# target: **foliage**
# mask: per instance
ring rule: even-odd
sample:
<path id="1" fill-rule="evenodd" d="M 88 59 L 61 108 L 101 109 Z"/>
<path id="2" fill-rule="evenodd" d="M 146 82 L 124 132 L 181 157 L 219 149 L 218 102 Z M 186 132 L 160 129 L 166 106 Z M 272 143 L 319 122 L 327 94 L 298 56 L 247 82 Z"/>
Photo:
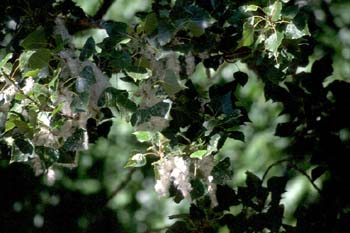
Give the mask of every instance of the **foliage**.
<path id="1" fill-rule="evenodd" d="M 333 59 L 339 59 L 339 50 L 346 55 L 346 48 L 336 47 L 323 38 L 328 31 L 345 33 L 345 21 L 334 19 L 342 2 L 326 3 L 285 0 L 266 1 L 196 0 L 155 0 L 148 11 L 138 12 L 135 24 L 102 19 L 114 1 L 104 1 L 96 12 L 86 13 L 71 0 L 55 1 L 6 1 L 0 6 L 2 30 L 0 34 L 1 45 L 0 74 L 0 146 L 4 169 L 2 176 L 19 177 L 18 184 L 25 183 L 32 194 L 40 190 L 52 199 L 56 191 L 65 205 L 85 206 L 84 201 L 91 204 L 71 214 L 70 231 L 94 232 L 102 227 L 107 232 L 116 232 L 125 230 L 108 207 L 109 202 L 124 186 L 119 187 L 110 193 L 100 182 L 101 176 L 96 160 L 95 178 L 81 183 L 72 178 L 84 177 L 83 157 L 102 137 L 106 138 L 115 119 L 121 116 L 135 128 L 133 133 L 139 144 L 124 166 L 131 172 L 149 166 L 154 167 L 155 189 L 161 196 L 169 196 L 177 203 L 186 198 L 190 203 L 189 214 L 169 216 L 177 221 L 167 228 L 166 232 L 216 232 L 224 226 L 230 232 L 342 232 L 349 215 L 347 167 L 349 147 L 349 95 L 350 85 L 346 78 L 336 76 L 340 72 L 334 72 Z M 229 156 L 219 160 L 217 155 L 227 140 L 246 141 L 242 127 L 250 123 L 247 107 L 237 93 L 252 79 L 252 71 L 264 84 L 265 99 L 280 103 L 287 120 L 278 124 L 275 130 L 276 136 L 288 138 L 291 142 L 284 152 L 284 156 L 267 168 L 262 177 L 247 170 L 245 186 L 231 187 L 233 171 Z M 66 212 L 39 195 L 28 201 L 28 196 L 16 196 L 17 189 L 12 189 L 6 182 L 8 191 L 3 198 L 7 208 L 14 208 L 8 213 L 2 212 L 4 231 L 14 231 L 12 220 L 34 215 L 34 225 L 44 231 L 61 224 L 49 217 L 55 211 Z M 305 176 L 318 193 L 320 198 L 306 206 L 300 205 L 295 214 L 297 225 L 288 225 L 284 220 L 284 207 L 281 203 L 286 185 L 298 173 Z M 229 63 L 244 64 L 249 69 L 232 72 L 230 79 L 217 82 L 213 76 Z M 73 168 L 71 175 L 50 187 L 49 172 L 60 173 L 54 168 L 60 166 Z M 81 48 L 74 43 L 74 36 L 92 28 L 104 36 L 100 41 L 89 35 Z M 193 77 L 201 65 L 205 68 L 207 86 L 202 87 L 195 82 Z M 283 176 L 269 176 L 270 168 L 286 164 Z M 105 214 L 116 221 L 103 226 Z M 42 222 L 41 215 L 47 215 L 50 222 Z M 322 189 L 316 184 L 315 180 L 322 180 Z M 98 208 L 97 218 L 89 216 Z M 36 176 L 30 173 L 27 164 L 33 169 Z M 62 193 L 64 189 L 71 190 L 66 196 Z M 38 210 L 29 209 L 29 202 Z M 40 180 L 40 176 L 48 179 L 46 183 Z M 81 216 L 78 223 L 71 219 Z M 321 4 L 313 11 L 314 4 Z"/>

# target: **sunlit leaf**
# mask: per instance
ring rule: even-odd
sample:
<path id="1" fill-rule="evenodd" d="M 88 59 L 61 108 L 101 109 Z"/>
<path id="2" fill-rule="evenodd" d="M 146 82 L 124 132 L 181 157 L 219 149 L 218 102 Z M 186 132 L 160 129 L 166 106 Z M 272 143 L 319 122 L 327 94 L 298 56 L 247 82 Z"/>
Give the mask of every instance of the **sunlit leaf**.
<path id="1" fill-rule="evenodd" d="M 24 77 L 30 77 L 28 76 L 34 77 L 38 75 L 40 71 L 40 69 L 33 69 L 35 70 L 26 71 L 28 72 L 24 73 Z"/>
<path id="2" fill-rule="evenodd" d="M 144 143 L 142 142 L 147 142 L 151 140 L 152 140 L 152 133 L 148 131 L 137 131 L 133 133 L 136 137 L 139 142 Z"/>
<path id="3" fill-rule="evenodd" d="M 146 159 L 145 155 L 141 153 L 138 153 L 134 155 L 130 158 L 129 159 L 127 163 L 124 167 L 141 167 L 145 165 L 146 165 L 147 162 Z"/>
<path id="4" fill-rule="evenodd" d="M 8 53 L 0 62 L 0 71 L 2 67 L 11 59 L 13 54 L 12 53 Z"/>
<path id="5" fill-rule="evenodd" d="M 271 17 L 272 21 L 278 21 L 281 17 L 282 3 L 278 0 L 276 0 L 273 4 L 268 7 L 268 12 Z"/>
<path id="6" fill-rule="evenodd" d="M 254 43 L 254 28 L 250 23 L 246 22 L 243 25 L 242 43 L 242 46 L 248 46 L 248 47 Z"/>
<path id="7" fill-rule="evenodd" d="M 247 6 L 243 6 L 243 11 L 246 12 L 253 11 L 257 11 L 259 8 L 259 6 L 255 5 L 245 5 Z"/>
<path id="8" fill-rule="evenodd" d="M 190 156 L 190 158 L 197 158 L 202 159 L 204 155 L 205 156 L 206 155 L 208 151 L 206 150 L 199 150 L 195 152 L 193 152 Z"/>
<path id="9" fill-rule="evenodd" d="M 286 38 L 291 39 L 298 39 L 306 35 L 308 35 L 310 34 L 307 27 L 304 28 L 306 29 L 300 30 L 298 29 L 294 23 L 289 23 L 286 28 L 284 33 L 285 33 Z"/>
<path id="10" fill-rule="evenodd" d="M 147 79 L 152 75 L 152 71 L 148 69 L 141 67 L 131 67 L 126 70 L 127 75 L 131 77 L 134 81 L 138 81 Z"/>
<path id="11" fill-rule="evenodd" d="M 272 34 L 266 39 L 264 45 L 265 43 L 265 48 L 269 51 L 275 54 L 277 53 L 278 49 L 280 46 L 284 37 L 284 34 L 282 32 L 276 31 L 276 32 Z"/>

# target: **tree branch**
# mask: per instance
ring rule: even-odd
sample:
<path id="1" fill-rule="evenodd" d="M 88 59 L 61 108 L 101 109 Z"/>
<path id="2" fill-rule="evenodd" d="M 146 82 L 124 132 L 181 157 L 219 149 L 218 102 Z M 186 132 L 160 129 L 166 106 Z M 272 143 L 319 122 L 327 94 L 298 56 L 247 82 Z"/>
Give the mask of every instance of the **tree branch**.
<path id="1" fill-rule="evenodd" d="M 285 162 L 289 162 L 291 160 L 287 159 L 281 159 L 283 160 L 279 160 L 271 164 L 267 169 L 263 175 L 262 179 L 262 183 L 264 181 L 267 175 L 272 168 L 277 165 Z"/>
<path id="2" fill-rule="evenodd" d="M 136 168 L 131 168 L 133 169 L 130 169 L 125 178 L 114 190 L 107 199 L 106 203 L 104 204 L 107 205 L 108 205 L 111 200 L 123 189 L 124 189 L 131 179 L 132 174 L 136 171 Z"/>
<path id="3" fill-rule="evenodd" d="M 102 18 L 106 13 L 110 7 L 114 2 L 114 0 L 103 0 L 103 2 L 99 9 L 94 16 L 93 19 L 98 20 L 102 19 Z"/>

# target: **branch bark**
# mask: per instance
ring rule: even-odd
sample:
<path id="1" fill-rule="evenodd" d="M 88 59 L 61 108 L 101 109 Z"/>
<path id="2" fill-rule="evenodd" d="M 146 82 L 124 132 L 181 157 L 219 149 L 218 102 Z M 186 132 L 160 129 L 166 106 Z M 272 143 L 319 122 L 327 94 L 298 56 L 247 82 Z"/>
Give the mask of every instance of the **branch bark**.
<path id="1" fill-rule="evenodd" d="M 105 14 L 106 14 L 108 10 L 114 2 L 114 0 L 104 0 L 102 4 L 99 9 L 94 16 L 93 19 L 98 20 L 102 19 Z"/>

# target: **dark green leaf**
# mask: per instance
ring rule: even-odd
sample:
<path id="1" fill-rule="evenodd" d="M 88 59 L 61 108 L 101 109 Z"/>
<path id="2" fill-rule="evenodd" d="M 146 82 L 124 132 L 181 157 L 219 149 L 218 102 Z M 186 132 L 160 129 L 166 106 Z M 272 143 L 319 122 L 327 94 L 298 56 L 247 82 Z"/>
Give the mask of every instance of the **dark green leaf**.
<path id="1" fill-rule="evenodd" d="M 186 223 L 182 221 L 178 221 L 176 222 L 167 229 L 166 233 L 189 233 L 191 232 L 188 228 Z"/>
<path id="2" fill-rule="evenodd" d="M 156 104 L 151 107 L 144 109 L 139 109 L 132 115 L 131 119 L 131 123 L 133 126 L 141 124 L 146 122 L 150 120 L 152 116 L 161 117 L 165 117 L 168 112 L 169 112 L 171 105 L 170 103 L 162 101 Z"/>
<path id="3" fill-rule="evenodd" d="M 66 151 L 76 151 L 83 148 L 83 144 L 85 140 L 85 130 L 81 129 L 78 129 L 68 138 L 67 139 L 62 147 L 63 150 Z"/>
<path id="4" fill-rule="evenodd" d="M 237 73 L 236 71 L 233 75 L 235 80 L 237 80 L 238 83 L 242 86 L 243 86 L 247 83 L 248 79 L 248 75 L 246 73 L 239 71 Z"/>
<path id="5" fill-rule="evenodd" d="M 313 66 L 312 64 L 311 75 L 312 77 L 315 81 L 322 82 L 329 76 L 333 73 L 333 65 L 332 67 L 333 62 L 332 55 L 330 54 L 328 54 L 326 55 L 320 59 L 314 62 Z"/>
<path id="6" fill-rule="evenodd" d="M 196 199 L 204 195 L 204 191 L 205 191 L 204 187 L 202 183 L 199 179 L 195 179 L 191 180 L 191 182 L 192 190 L 190 194 L 192 199 Z"/>
<path id="7" fill-rule="evenodd" d="M 95 42 L 93 38 L 91 37 L 89 37 L 84 45 L 84 46 L 80 54 L 79 58 L 82 62 L 83 61 L 89 58 L 90 57 L 96 52 L 95 47 Z"/>
<path id="8" fill-rule="evenodd" d="M 246 186 L 247 184 L 248 188 L 252 188 L 252 190 L 257 190 L 261 187 L 262 183 L 261 179 L 251 172 L 250 171 L 246 171 L 246 177 L 247 175 L 246 182 Z"/>
<path id="9" fill-rule="evenodd" d="M 240 204 L 240 202 L 236 193 L 235 190 L 226 185 L 217 185 L 217 189 L 216 193 L 218 204 L 218 206 L 214 209 L 217 211 L 229 210 L 231 206 L 238 205 Z"/>
<path id="10" fill-rule="evenodd" d="M 83 112 L 87 111 L 89 101 L 90 97 L 90 96 L 89 92 L 85 91 L 80 93 L 78 94 L 80 95 L 75 95 L 72 100 L 71 107 L 74 112 Z"/>
<path id="11" fill-rule="evenodd" d="M 230 160 L 227 156 L 226 158 L 222 160 L 216 165 L 215 166 L 212 171 L 211 174 L 213 177 L 213 182 L 217 184 L 222 184 L 222 185 L 226 184 L 227 181 L 230 180 L 233 174 L 233 170 L 232 172 L 230 165 Z"/>
<path id="12" fill-rule="evenodd" d="M 275 134 L 276 136 L 285 137 L 291 136 L 295 132 L 296 128 L 295 124 L 292 122 L 287 122 L 285 123 L 280 123 L 277 125 Z"/>
<path id="13" fill-rule="evenodd" d="M 51 52 L 49 49 L 41 48 L 36 51 L 36 52 L 32 54 L 28 61 L 28 66 L 33 69 L 40 69 L 48 65 L 51 57 Z"/>
<path id="14" fill-rule="evenodd" d="M 147 35 L 149 35 L 151 34 L 157 29 L 158 25 L 158 21 L 157 17 L 155 13 L 150 13 L 152 14 L 147 15 L 145 19 L 144 26 L 144 30 Z"/>
<path id="15" fill-rule="evenodd" d="M 38 27 L 35 31 L 31 33 L 22 41 L 20 45 L 24 48 L 28 50 L 38 49 L 41 48 L 45 48 L 47 44 L 46 36 L 43 28 L 42 27 Z"/>
<path id="16" fill-rule="evenodd" d="M 322 166 L 319 166 L 317 167 L 313 169 L 312 169 L 311 173 L 311 177 L 313 181 L 314 181 L 324 174 L 327 170 L 326 167 Z"/>
<path id="17" fill-rule="evenodd" d="M 275 205 L 278 206 L 281 198 L 281 195 L 286 191 L 285 188 L 287 181 L 288 183 L 288 178 L 284 176 L 283 177 L 279 177 L 275 176 L 270 178 L 267 183 L 267 186 L 272 195 L 271 196 L 271 205 Z"/>
<path id="18" fill-rule="evenodd" d="M 243 133 L 239 131 L 230 131 L 228 132 L 227 133 L 227 137 L 242 141 L 243 142 L 245 141 L 245 137 Z"/>
<path id="19" fill-rule="evenodd" d="M 133 112 L 136 111 L 136 104 L 129 99 L 128 96 L 128 92 L 125 90 L 119 90 L 112 87 L 109 87 L 105 89 L 104 93 L 100 98 L 98 104 L 100 106 L 102 106 L 121 107 Z"/>
<path id="20" fill-rule="evenodd" d="M 28 142 L 28 140 L 21 138 L 16 138 L 14 142 L 15 144 L 22 153 L 27 154 L 32 154 L 34 149 L 31 143 Z"/>
<path id="21" fill-rule="evenodd" d="M 119 37 L 122 36 L 126 38 L 127 28 L 127 24 L 120 22 L 113 22 L 109 21 L 104 24 L 104 26 L 108 34 L 111 38 Z"/>
<path id="22" fill-rule="evenodd" d="M 190 218 L 195 221 L 201 220 L 205 218 L 205 212 L 200 208 L 193 204 L 191 204 L 190 209 Z"/>
<path id="23" fill-rule="evenodd" d="M 38 154 L 41 160 L 45 162 L 46 166 L 47 168 L 59 159 L 59 151 L 53 148 L 42 146 L 36 146 L 35 149 L 36 154 Z"/>
<path id="24" fill-rule="evenodd" d="M 81 72 L 80 71 L 79 76 L 76 81 L 76 91 L 79 93 L 88 92 L 91 85 L 93 85 L 96 81 L 93 70 L 91 66 L 85 66 Z"/>

